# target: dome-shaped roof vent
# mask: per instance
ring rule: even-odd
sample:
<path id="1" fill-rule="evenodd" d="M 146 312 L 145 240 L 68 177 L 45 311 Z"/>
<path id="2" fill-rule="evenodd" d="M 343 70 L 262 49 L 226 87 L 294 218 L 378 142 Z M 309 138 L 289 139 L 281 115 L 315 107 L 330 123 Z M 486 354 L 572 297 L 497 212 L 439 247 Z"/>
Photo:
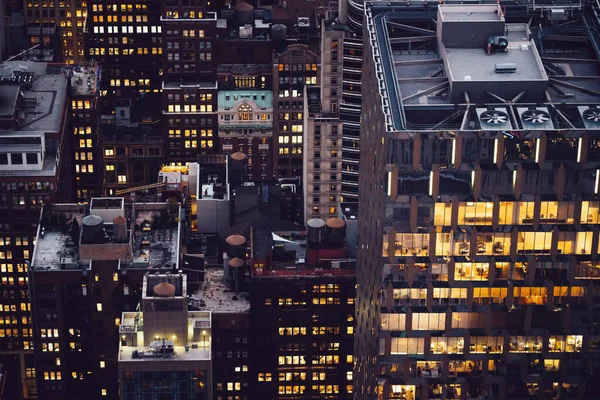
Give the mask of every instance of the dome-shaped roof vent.
<path id="1" fill-rule="evenodd" d="M 154 286 L 153 290 L 155 295 L 159 297 L 170 297 L 175 295 L 176 290 L 175 286 L 169 283 L 165 282 L 162 282 Z"/>

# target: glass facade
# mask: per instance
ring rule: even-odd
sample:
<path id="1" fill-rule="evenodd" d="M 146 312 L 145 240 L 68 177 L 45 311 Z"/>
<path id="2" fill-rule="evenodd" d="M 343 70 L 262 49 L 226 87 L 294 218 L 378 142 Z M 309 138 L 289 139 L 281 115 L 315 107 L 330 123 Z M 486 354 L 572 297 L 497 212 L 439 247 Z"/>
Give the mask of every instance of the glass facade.
<path id="1" fill-rule="evenodd" d="M 121 399 L 126 400 L 201 400 L 208 399 L 207 371 L 197 370 L 195 371 L 161 371 L 127 372 L 123 374 L 123 390 L 121 394 Z"/>

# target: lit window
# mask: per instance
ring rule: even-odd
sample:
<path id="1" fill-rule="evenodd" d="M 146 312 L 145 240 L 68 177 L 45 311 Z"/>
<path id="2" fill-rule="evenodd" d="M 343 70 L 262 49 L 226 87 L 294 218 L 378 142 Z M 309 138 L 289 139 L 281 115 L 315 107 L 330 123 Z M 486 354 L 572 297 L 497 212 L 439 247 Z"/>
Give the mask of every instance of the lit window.
<path id="1" fill-rule="evenodd" d="M 97 311 L 101 312 L 102 310 L 102 303 L 97 303 Z"/>
<path id="2" fill-rule="evenodd" d="M 105 368 L 105 361 L 100 361 L 100 368 Z"/>

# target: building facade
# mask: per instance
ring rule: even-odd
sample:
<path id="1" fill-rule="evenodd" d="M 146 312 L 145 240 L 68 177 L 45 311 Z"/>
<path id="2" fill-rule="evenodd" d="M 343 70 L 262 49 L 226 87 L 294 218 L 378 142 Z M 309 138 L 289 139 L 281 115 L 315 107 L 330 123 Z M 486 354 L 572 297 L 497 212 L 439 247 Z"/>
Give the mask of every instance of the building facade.
<path id="1" fill-rule="evenodd" d="M 96 63 L 79 65 L 69 70 L 71 77 L 71 123 L 74 131 L 72 147 L 74 151 L 73 156 L 76 192 L 77 202 L 86 202 L 93 197 L 101 194 L 103 178 L 102 169 L 101 135 L 99 133 L 99 101 L 101 68 Z"/>
<path id="2" fill-rule="evenodd" d="M 216 42 L 216 28 L 217 16 L 215 12 L 207 11 L 205 2 L 197 0 L 181 6 L 175 2 L 165 2 L 162 7 L 161 21 L 163 34 L 162 51 L 162 69 L 163 73 L 162 94 L 163 133 L 168 144 L 166 150 L 166 162 L 178 164 L 196 161 L 198 154 L 213 154 L 217 152 L 217 80 L 216 57 L 212 57 Z"/>
<path id="3" fill-rule="evenodd" d="M 578 61 L 558 56 L 550 65 L 541 62 L 563 46 L 569 46 L 583 59 L 598 59 L 599 55 L 587 45 L 555 44 L 545 27 L 554 24 L 544 16 L 527 25 L 527 7 L 494 4 L 473 6 L 445 5 L 428 8 L 372 3 L 366 4 L 362 119 L 358 269 L 355 392 L 356 399 L 471 399 L 592 398 L 599 386 L 591 377 L 599 367 L 598 338 L 592 322 L 597 319 L 596 255 L 598 243 L 598 159 L 596 131 L 592 130 L 594 107 L 586 106 L 588 89 L 581 82 L 573 86 L 555 72 L 555 62 L 575 69 Z M 569 23 L 583 27 L 588 10 L 572 10 Z M 499 73 L 504 62 L 519 69 L 521 76 Z M 574 94 L 565 105 L 561 87 L 571 87 Z M 455 116 L 444 111 L 448 104 L 460 110 Z M 418 53 L 411 50 L 420 42 Z"/>
<path id="4" fill-rule="evenodd" d="M 273 79 L 274 109 L 275 117 L 273 122 L 275 129 L 273 153 L 274 164 L 273 169 L 274 179 L 302 177 L 302 166 L 304 106 L 304 85 L 317 85 L 319 59 L 317 55 L 306 45 L 292 44 L 287 47 L 285 51 L 275 58 L 273 66 Z"/>
<path id="5" fill-rule="evenodd" d="M 35 348 L 35 368 L 39 398 L 52 399 L 117 398 L 119 394 L 120 331 L 124 312 L 134 312 L 139 304 L 143 289 L 142 281 L 149 268 L 155 272 L 177 270 L 179 248 L 178 223 L 179 207 L 174 208 L 165 203 L 124 204 L 124 198 L 93 198 L 88 206 L 73 204 L 52 204 L 45 207 L 42 214 L 29 274 L 34 289 L 31 294 L 34 341 L 38 344 Z"/>
<path id="6" fill-rule="evenodd" d="M 73 197 L 73 169 L 71 155 L 71 130 L 69 118 L 69 97 L 68 82 L 63 67 L 54 67 L 46 63 L 18 61 L 0 64 L 1 83 L 0 139 L 2 143 L 0 154 L 0 211 L 2 234 L 1 249 L 2 308 L 1 317 L 4 322 L 0 334 L 0 355 L 8 377 L 5 395 L 31 397 L 35 395 L 35 371 L 32 358 L 33 342 L 28 285 L 28 261 L 32 257 L 40 211 L 44 203 L 56 201 L 71 201 Z"/>
<path id="7" fill-rule="evenodd" d="M 25 8 L 25 20 L 30 41 L 31 46 L 43 43 L 49 43 L 54 35 L 60 36 L 62 53 L 58 60 L 70 64 L 78 64 L 84 60 L 84 27 L 87 15 L 87 2 L 83 0 L 63 1 L 39 1 L 29 0 L 24 2 Z"/>
<path id="8" fill-rule="evenodd" d="M 273 125 L 273 95 L 271 91 L 265 90 L 235 90 L 231 91 L 218 91 L 218 124 L 220 148 L 223 154 L 231 154 L 237 152 L 241 152 L 246 155 L 246 172 L 247 180 L 253 182 L 260 182 L 271 181 L 272 171 Z"/>
<path id="9" fill-rule="evenodd" d="M 328 230 L 332 235 L 324 234 L 325 222 L 319 219 L 320 223 L 316 229 L 323 229 L 322 240 L 319 232 L 309 229 L 309 237 L 303 232 L 274 232 L 260 228 L 253 228 L 252 233 L 251 283 L 252 343 L 251 369 L 254 380 L 251 392 L 255 396 L 277 399 L 295 398 L 300 399 L 314 399 L 329 398 L 352 399 L 354 320 L 355 280 L 354 261 L 348 258 L 347 248 L 343 244 L 345 238 L 342 230 Z M 344 223 L 335 218 L 327 222 L 339 229 Z"/>

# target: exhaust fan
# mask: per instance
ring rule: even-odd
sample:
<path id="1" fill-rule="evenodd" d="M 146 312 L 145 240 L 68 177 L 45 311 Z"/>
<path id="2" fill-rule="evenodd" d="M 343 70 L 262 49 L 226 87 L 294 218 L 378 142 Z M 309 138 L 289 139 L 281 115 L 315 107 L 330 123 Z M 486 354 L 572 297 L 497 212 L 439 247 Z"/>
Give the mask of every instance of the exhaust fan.
<path id="1" fill-rule="evenodd" d="M 579 106 L 578 108 L 580 112 L 585 128 L 590 129 L 596 130 L 600 129 L 600 108 L 593 106 Z"/>
<path id="2" fill-rule="evenodd" d="M 554 129 L 554 125 L 552 121 L 552 117 L 549 112 L 547 108 L 542 107 L 538 107 L 534 108 L 517 108 L 518 113 L 524 130 L 543 130 Z"/>
<path id="3" fill-rule="evenodd" d="M 512 129 L 509 116 L 505 109 L 500 108 L 496 109 L 492 108 L 493 109 L 478 109 L 476 110 L 481 128 L 483 130 L 501 130 Z"/>

